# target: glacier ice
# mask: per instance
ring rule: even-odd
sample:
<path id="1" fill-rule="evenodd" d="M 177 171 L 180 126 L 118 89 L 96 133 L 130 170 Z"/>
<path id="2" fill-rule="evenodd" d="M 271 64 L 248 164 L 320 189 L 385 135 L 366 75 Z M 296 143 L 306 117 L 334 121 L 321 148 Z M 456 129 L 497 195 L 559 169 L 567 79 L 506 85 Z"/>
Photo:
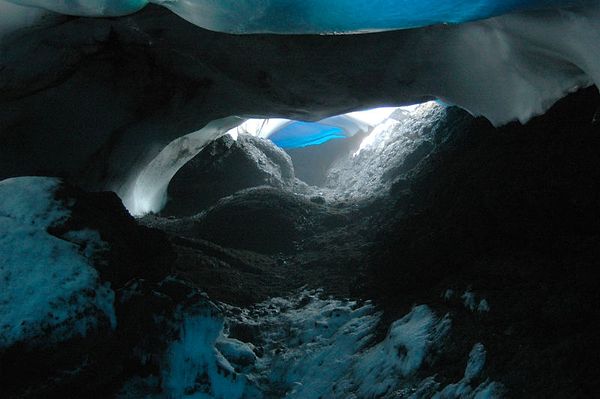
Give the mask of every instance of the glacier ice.
<path id="1" fill-rule="evenodd" d="M 514 11 L 561 6 L 579 5 L 591 2 L 583 0 L 476 0 L 469 1 L 457 0 L 398 1 L 394 0 L 269 0 L 154 0 L 155 3 L 163 5 L 182 17 L 199 26 L 209 29 L 223 32 L 241 34 L 253 33 L 318 34 L 343 33 L 359 33 L 419 27 L 442 23 L 457 23 L 481 19 Z"/>
<path id="2" fill-rule="evenodd" d="M 83 336 L 90 330 L 98 326 L 99 318 L 105 317 L 115 328 L 114 291 L 99 281 L 98 273 L 93 267 L 90 260 L 95 251 L 105 247 L 97 232 L 89 230 L 73 231 L 60 238 L 47 232 L 47 228 L 61 224 L 71 213 L 53 195 L 60 185 L 59 179 L 39 177 L 22 177 L 8 179 L 0 182 L 0 279 L 0 349 L 25 340 L 36 342 L 36 338 L 43 337 L 51 342 L 60 342 L 77 335 Z"/>
<path id="3" fill-rule="evenodd" d="M 470 1 L 458 0 L 451 1 L 445 0 L 412 1 L 382 0 L 339 0 L 333 1 L 311 0 L 142 0 L 71 0 L 65 1 L 43 0 L 8 0 L 16 4 L 40 8 L 64 14 L 86 16 L 114 16 L 130 14 L 146 6 L 150 2 L 165 6 L 183 18 L 201 27 L 222 32 L 242 34 L 253 33 L 321 34 L 326 33 L 358 33 L 419 27 L 442 23 L 457 23 L 481 19 L 510 12 L 559 6 L 569 6 L 585 4 L 591 2 L 584 0 L 474 0 Z"/>
<path id="4" fill-rule="evenodd" d="M 203 128 L 197 131 L 176 139 L 164 148 L 158 155 L 139 170 L 133 172 L 129 181 L 114 189 L 122 200 L 129 212 L 135 216 L 140 216 L 152 212 L 158 212 L 165 206 L 167 199 L 167 188 L 169 183 L 178 170 L 197 154 L 211 141 L 223 135 L 245 120 L 237 117 L 230 117 L 213 121 Z"/>
<path id="5" fill-rule="evenodd" d="M 271 119 L 250 119 L 228 133 L 235 138 L 239 133 L 244 133 L 259 137 L 268 138 L 281 148 L 299 148 L 321 144 L 334 139 L 351 137 L 362 131 L 366 132 L 378 123 L 360 119 L 361 116 L 368 119 L 364 114 L 369 114 L 369 110 L 363 112 L 351 113 L 331 117 L 315 122 L 308 122 L 283 119 L 276 119 L 272 122 Z M 378 109 L 372 111 L 377 114 Z"/>

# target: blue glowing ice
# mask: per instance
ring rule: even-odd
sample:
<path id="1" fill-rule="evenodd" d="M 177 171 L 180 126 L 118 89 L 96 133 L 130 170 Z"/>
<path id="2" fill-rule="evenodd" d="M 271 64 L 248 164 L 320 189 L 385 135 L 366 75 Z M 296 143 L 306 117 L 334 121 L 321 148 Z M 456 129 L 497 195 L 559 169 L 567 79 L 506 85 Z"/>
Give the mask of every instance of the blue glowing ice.
<path id="1" fill-rule="evenodd" d="M 281 148 L 298 148 L 321 144 L 334 139 L 346 138 L 349 135 L 341 128 L 336 126 L 332 126 L 324 123 L 295 121 L 286 125 L 268 138 Z"/>
<path id="2" fill-rule="evenodd" d="M 65 14 L 92 16 L 110 16 L 130 14 L 144 7 L 148 2 L 159 4 L 170 9 L 183 18 L 203 28 L 230 33 L 285 33 L 294 34 L 313 33 L 317 34 L 340 33 L 358 33 L 419 27 L 442 23 L 458 23 L 486 18 L 515 11 L 587 4 L 598 0 L 66 0 L 62 1 L 48 0 L 7 0 L 18 5 L 41 8 Z"/>

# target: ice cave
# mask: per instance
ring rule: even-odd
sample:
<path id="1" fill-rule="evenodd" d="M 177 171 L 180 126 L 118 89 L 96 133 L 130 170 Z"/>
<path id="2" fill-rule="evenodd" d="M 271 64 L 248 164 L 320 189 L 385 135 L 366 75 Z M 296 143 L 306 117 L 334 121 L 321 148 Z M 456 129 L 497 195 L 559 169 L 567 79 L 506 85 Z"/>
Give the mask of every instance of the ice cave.
<path id="1" fill-rule="evenodd" d="M 0 398 L 308 399 L 428 399 L 595 398 L 600 390 L 600 310 L 600 93 L 600 2 L 585 0 L 0 0 Z"/>

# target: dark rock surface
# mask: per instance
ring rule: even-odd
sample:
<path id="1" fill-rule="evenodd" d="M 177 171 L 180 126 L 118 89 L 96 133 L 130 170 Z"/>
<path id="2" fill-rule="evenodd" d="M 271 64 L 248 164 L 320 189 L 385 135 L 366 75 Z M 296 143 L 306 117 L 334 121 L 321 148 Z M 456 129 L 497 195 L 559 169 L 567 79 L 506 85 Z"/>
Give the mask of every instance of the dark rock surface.
<path id="1" fill-rule="evenodd" d="M 220 199 L 243 189 L 265 185 L 280 188 L 291 188 L 294 183 L 294 168 L 288 155 L 268 140 L 240 133 L 236 141 L 229 135 L 223 136 L 207 145 L 203 150 L 178 171 L 169 184 L 168 191 L 168 202 L 161 214 L 169 216 L 190 216 L 196 214 L 214 204 Z"/>
<path id="2" fill-rule="evenodd" d="M 182 234 L 209 240 L 221 245 L 268 254 L 295 252 L 302 238 L 345 224 L 347 218 L 339 211 L 314 202 L 303 196 L 289 191 L 271 187 L 262 186 L 243 190 L 220 200 L 217 204 L 192 218 L 171 222 Z"/>
<path id="3" fill-rule="evenodd" d="M 484 120 L 467 117 L 466 122 L 394 191 L 398 194 L 394 222 L 380 233 L 378 243 L 372 250 L 372 264 L 367 275 L 371 278 L 371 291 L 389 311 L 390 321 L 414 302 L 426 302 L 451 312 L 454 322 L 452 340 L 458 351 L 465 351 L 468 341 L 482 339 L 492 363 L 491 376 L 509 387 L 508 398 L 586 398 L 598 391 L 600 380 L 595 372 L 600 355 L 597 327 L 600 323 L 598 286 L 599 282 L 598 262 L 600 249 L 600 129 L 591 122 L 600 100 L 596 87 L 576 93 L 561 101 L 546 114 L 524 125 L 512 124 L 496 130 Z M 489 302 L 490 311 L 483 314 L 466 311 L 461 296 L 468 289 Z M 455 290 L 452 299 L 447 301 L 440 296 L 448 289 Z"/>

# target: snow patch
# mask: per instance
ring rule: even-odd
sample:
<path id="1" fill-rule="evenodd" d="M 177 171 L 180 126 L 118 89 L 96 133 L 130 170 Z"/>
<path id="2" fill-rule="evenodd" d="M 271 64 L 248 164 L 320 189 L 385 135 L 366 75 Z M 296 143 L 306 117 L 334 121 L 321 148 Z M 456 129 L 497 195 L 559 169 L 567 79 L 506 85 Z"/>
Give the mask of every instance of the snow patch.
<path id="1" fill-rule="evenodd" d="M 487 300 L 486 299 L 482 299 L 479 303 L 477 310 L 480 313 L 485 313 L 490 311 L 490 307 Z"/>
<path id="2" fill-rule="evenodd" d="M 411 379 L 413 374 L 440 345 L 450 328 L 449 317 L 438 318 L 431 309 L 424 305 L 413 308 L 409 314 L 392 324 L 385 338 L 379 343 L 374 342 L 374 335 L 381 315 L 370 302 L 361 303 L 320 297 L 320 291 L 302 291 L 296 296 L 288 298 L 275 298 L 258 305 L 250 310 L 242 310 L 241 315 L 235 315 L 236 322 L 254 326 L 260 331 L 259 337 L 264 353 L 257 361 L 255 370 L 249 372 L 260 384 L 261 388 L 268 396 L 303 399 L 393 397 L 395 390 L 412 384 Z"/>
<path id="3" fill-rule="evenodd" d="M 172 343 L 167 352 L 166 356 L 167 360 L 163 370 L 163 388 L 169 397 L 175 398 L 192 397 L 204 397 L 230 399 L 237 399 L 242 397 L 246 383 L 245 377 L 237 376 L 231 364 L 215 349 L 216 341 L 222 330 L 223 326 L 222 319 L 204 315 L 186 317 L 182 327 L 180 339 Z"/>
<path id="4" fill-rule="evenodd" d="M 470 353 L 468 363 L 466 367 L 464 375 L 464 379 L 469 382 L 472 381 L 480 375 L 482 371 L 486 361 L 487 353 L 482 343 L 475 344 Z"/>
<path id="5" fill-rule="evenodd" d="M 297 296 L 287 299 L 277 298 L 260 305 L 255 311 L 258 316 L 259 324 L 264 330 L 262 334 L 265 344 L 265 354 L 258 364 L 258 373 L 269 381 L 266 391 L 278 392 L 281 397 L 307 399 L 323 397 L 333 398 L 343 396 L 351 385 L 349 380 L 359 352 L 369 343 L 380 316 L 370 303 L 360 304 L 354 301 L 344 301 L 320 298 L 318 292 L 304 292 Z"/>
<path id="6" fill-rule="evenodd" d="M 424 362 L 430 350 L 440 343 L 449 331 L 451 324 L 449 317 L 437 318 L 431 309 L 424 304 L 413 308 L 410 313 L 401 319 L 393 323 L 384 341 L 375 346 L 360 356 L 354 371 L 355 380 L 359 382 L 357 397 L 380 397 L 398 388 L 402 381 L 399 376 L 407 377 L 419 369 Z"/>
<path id="7" fill-rule="evenodd" d="M 490 307 L 488 301 L 483 297 L 478 303 L 477 296 L 469 289 L 462 294 L 461 298 L 465 307 L 472 312 L 476 311 L 479 313 L 486 313 L 490 311 Z"/>
<path id="8" fill-rule="evenodd" d="M 88 331 L 97 327 L 101 318 L 107 319 L 112 327 L 116 327 L 116 318 L 114 310 L 114 293 L 107 284 L 102 284 L 91 262 L 91 258 L 98 249 L 107 247 L 94 231 L 69 232 L 63 239 L 49 234 L 47 228 L 61 224 L 68 218 L 71 212 L 53 197 L 60 184 L 59 179 L 39 177 L 21 177 L 0 181 L 0 284 L 0 347 L 7 347 L 18 342 L 42 337 L 49 342 L 59 342 L 77 335 L 85 336 Z"/>
<path id="9" fill-rule="evenodd" d="M 501 384 L 486 380 L 477 385 L 476 380 L 480 379 L 485 365 L 487 354 L 484 345 L 480 343 L 476 343 L 473 347 L 470 353 L 467 365 L 465 369 L 464 376 L 458 383 L 450 384 L 440 391 L 430 396 L 433 399 L 494 399 L 503 397 L 503 388 Z M 432 385 L 433 378 L 423 382 L 422 387 L 439 387 L 439 384 Z M 413 399 L 425 398 L 427 396 L 413 396 Z"/>
<path id="10" fill-rule="evenodd" d="M 477 306 L 476 301 L 475 294 L 469 290 L 466 290 L 461 297 L 463 299 L 463 303 L 466 308 L 471 311 L 475 311 L 475 310 Z"/>
<path id="11" fill-rule="evenodd" d="M 472 347 L 462 380 L 442 388 L 435 376 L 423 378 L 416 372 L 435 359 L 435 354 L 442 350 L 452 323 L 448 315 L 439 318 L 427 305 L 415 306 L 409 313 L 392 324 L 383 340 L 375 342 L 375 334 L 381 315 L 370 302 L 324 298 L 321 291 L 302 290 L 287 298 L 272 298 L 246 310 L 220 303 L 219 308 L 209 302 L 194 311 L 181 312 L 176 318 L 181 323 L 179 337 L 166 349 L 160 377 L 134 378 L 125 385 L 119 397 L 231 399 L 246 398 L 348 399 L 375 398 L 447 399 L 451 398 L 490 399 L 502 397 L 502 385 L 482 378 L 487 355 L 484 345 L 477 343 Z M 228 336 L 235 326 L 243 326 L 246 335 L 250 330 L 253 344 L 248 344 Z"/>
<path id="12" fill-rule="evenodd" d="M 447 301 L 451 299 L 454 295 L 454 290 L 450 289 L 446 289 L 441 295 L 442 298 Z"/>

